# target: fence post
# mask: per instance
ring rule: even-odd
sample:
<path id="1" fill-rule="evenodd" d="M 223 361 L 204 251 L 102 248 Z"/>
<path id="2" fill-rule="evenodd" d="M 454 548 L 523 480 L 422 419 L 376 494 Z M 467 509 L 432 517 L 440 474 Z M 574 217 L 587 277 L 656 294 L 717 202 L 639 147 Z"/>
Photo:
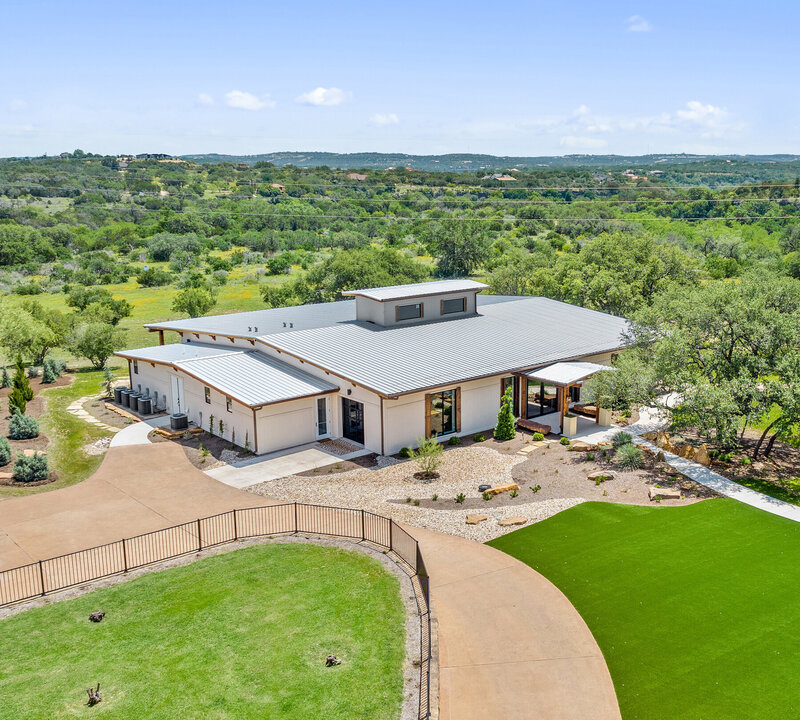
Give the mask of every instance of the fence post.
<path id="1" fill-rule="evenodd" d="M 198 546 L 198 551 L 202 551 L 202 542 L 201 525 L 201 521 L 199 517 L 197 520 Z"/>
<path id="2" fill-rule="evenodd" d="M 298 523 L 298 514 L 297 503 L 295 500 L 294 505 L 294 526 L 295 530 L 294 531 L 295 533 L 299 532 Z"/>
<path id="3" fill-rule="evenodd" d="M 127 573 L 128 571 L 128 563 L 127 556 L 126 541 L 124 537 L 122 540 L 123 558 L 124 568 L 124 572 Z"/>
<path id="4" fill-rule="evenodd" d="M 236 509 L 234 509 L 233 512 L 233 517 L 234 537 L 234 541 L 238 540 L 238 531 Z"/>
<path id="5" fill-rule="evenodd" d="M 43 568 L 42 561 L 40 560 L 38 561 L 39 569 L 40 581 L 42 589 L 41 595 L 43 596 L 46 594 L 44 581 Z"/>
<path id="6" fill-rule="evenodd" d="M 361 537 L 362 541 L 366 541 L 365 532 L 365 512 L 362 508 L 361 513 Z"/>

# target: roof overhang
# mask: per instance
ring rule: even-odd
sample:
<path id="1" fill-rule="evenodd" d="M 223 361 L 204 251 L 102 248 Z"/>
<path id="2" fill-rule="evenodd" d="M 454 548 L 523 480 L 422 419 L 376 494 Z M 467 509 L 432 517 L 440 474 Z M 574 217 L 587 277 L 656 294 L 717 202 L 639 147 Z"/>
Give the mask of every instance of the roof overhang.
<path id="1" fill-rule="evenodd" d="M 616 369 L 610 366 L 584 361 L 575 361 L 571 362 L 560 362 L 541 368 L 523 374 L 530 380 L 560 386 L 568 386 L 581 383 L 598 372 Z"/>

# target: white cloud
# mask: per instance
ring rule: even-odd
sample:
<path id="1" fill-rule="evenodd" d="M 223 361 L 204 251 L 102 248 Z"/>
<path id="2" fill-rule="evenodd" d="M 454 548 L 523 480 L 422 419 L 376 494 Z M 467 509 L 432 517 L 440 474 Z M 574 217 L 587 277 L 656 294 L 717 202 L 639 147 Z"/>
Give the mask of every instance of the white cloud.
<path id="1" fill-rule="evenodd" d="M 210 94 L 206 93 L 200 93 L 197 97 L 197 102 L 202 105 L 214 105 L 214 98 Z"/>
<path id="2" fill-rule="evenodd" d="M 576 149 L 593 150 L 603 148 L 608 144 L 606 140 L 598 138 L 581 136 L 564 136 L 560 138 L 560 145 L 567 148 Z"/>
<path id="3" fill-rule="evenodd" d="M 396 113 L 384 113 L 386 114 L 377 113 L 372 115 L 370 119 L 371 124 L 380 127 L 398 124 L 399 119 Z"/>
<path id="4" fill-rule="evenodd" d="M 699 101 L 691 101 L 687 103 L 686 109 L 678 110 L 677 115 L 681 120 L 693 123 L 705 125 L 714 124 L 724 119 L 727 113 L 724 109 L 710 104 L 704 104 Z"/>
<path id="5" fill-rule="evenodd" d="M 15 111 L 21 111 L 27 109 L 28 105 L 26 101 L 22 99 L 17 98 L 12 100 L 9 104 L 10 110 Z"/>
<path id="6" fill-rule="evenodd" d="M 300 95 L 296 99 L 296 103 L 318 106 L 333 106 L 341 104 L 348 99 L 349 94 L 338 88 L 328 88 L 319 87 Z"/>
<path id="7" fill-rule="evenodd" d="M 271 99 L 269 93 L 259 97 L 251 93 L 238 90 L 233 90 L 225 94 L 225 102 L 229 107 L 253 111 L 262 109 L 275 107 L 276 103 Z"/>
<path id="8" fill-rule="evenodd" d="M 628 32 L 649 32 L 653 30 L 653 27 L 650 22 L 640 15 L 632 15 L 626 20 Z"/>

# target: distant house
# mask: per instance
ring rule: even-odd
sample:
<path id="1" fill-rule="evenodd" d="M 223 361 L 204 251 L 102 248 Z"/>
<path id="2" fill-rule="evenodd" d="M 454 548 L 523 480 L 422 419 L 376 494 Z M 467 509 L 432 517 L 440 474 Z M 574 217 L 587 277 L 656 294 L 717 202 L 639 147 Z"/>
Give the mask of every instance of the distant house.
<path id="1" fill-rule="evenodd" d="M 280 190 L 281 192 L 285 192 L 285 186 L 282 185 L 278 183 L 271 183 L 270 187 Z"/>
<path id="2" fill-rule="evenodd" d="M 350 172 L 352 173 L 348 173 L 346 177 L 352 180 L 360 181 L 364 181 L 368 179 L 367 175 L 354 172 Z"/>
<path id="3" fill-rule="evenodd" d="M 497 180 L 502 182 L 513 181 L 517 179 L 510 175 L 501 173 L 496 173 L 482 177 L 483 180 Z"/>
<path id="4" fill-rule="evenodd" d="M 625 347 L 625 319 L 544 298 L 478 295 L 487 285 L 469 280 L 448 280 L 345 292 L 352 300 L 155 323 L 145 326 L 159 335 L 162 345 L 116 352 L 128 361 L 131 387 L 153 399 L 158 409 L 186 413 L 193 422 L 207 430 L 214 418 L 214 431 L 233 443 L 262 454 L 327 438 L 345 438 L 378 454 L 393 454 L 421 437 L 467 435 L 494 427 L 502 394 L 511 387 L 517 416 L 561 430 L 565 414 L 580 400 L 581 382 L 610 363 L 614 353 Z M 177 332 L 181 342 L 163 345 L 165 332 Z"/>

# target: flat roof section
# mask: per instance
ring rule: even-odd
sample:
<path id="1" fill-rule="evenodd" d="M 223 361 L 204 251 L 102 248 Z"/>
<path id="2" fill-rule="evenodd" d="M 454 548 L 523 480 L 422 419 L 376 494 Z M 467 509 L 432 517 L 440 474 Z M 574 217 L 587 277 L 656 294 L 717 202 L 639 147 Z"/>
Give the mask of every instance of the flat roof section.
<path id="1" fill-rule="evenodd" d="M 581 382 L 587 379 L 598 372 L 615 369 L 613 367 L 589 362 L 574 361 L 572 362 L 561 362 L 526 373 L 526 377 L 536 381 L 555 385 L 566 386 Z"/>
<path id="2" fill-rule="evenodd" d="M 490 287 L 485 284 L 470 280 L 443 280 L 419 283 L 375 288 L 369 288 L 342 292 L 342 296 L 357 296 L 364 297 L 381 302 L 406 298 L 420 297 L 457 292 L 472 291 L 476 292 Z"/>

